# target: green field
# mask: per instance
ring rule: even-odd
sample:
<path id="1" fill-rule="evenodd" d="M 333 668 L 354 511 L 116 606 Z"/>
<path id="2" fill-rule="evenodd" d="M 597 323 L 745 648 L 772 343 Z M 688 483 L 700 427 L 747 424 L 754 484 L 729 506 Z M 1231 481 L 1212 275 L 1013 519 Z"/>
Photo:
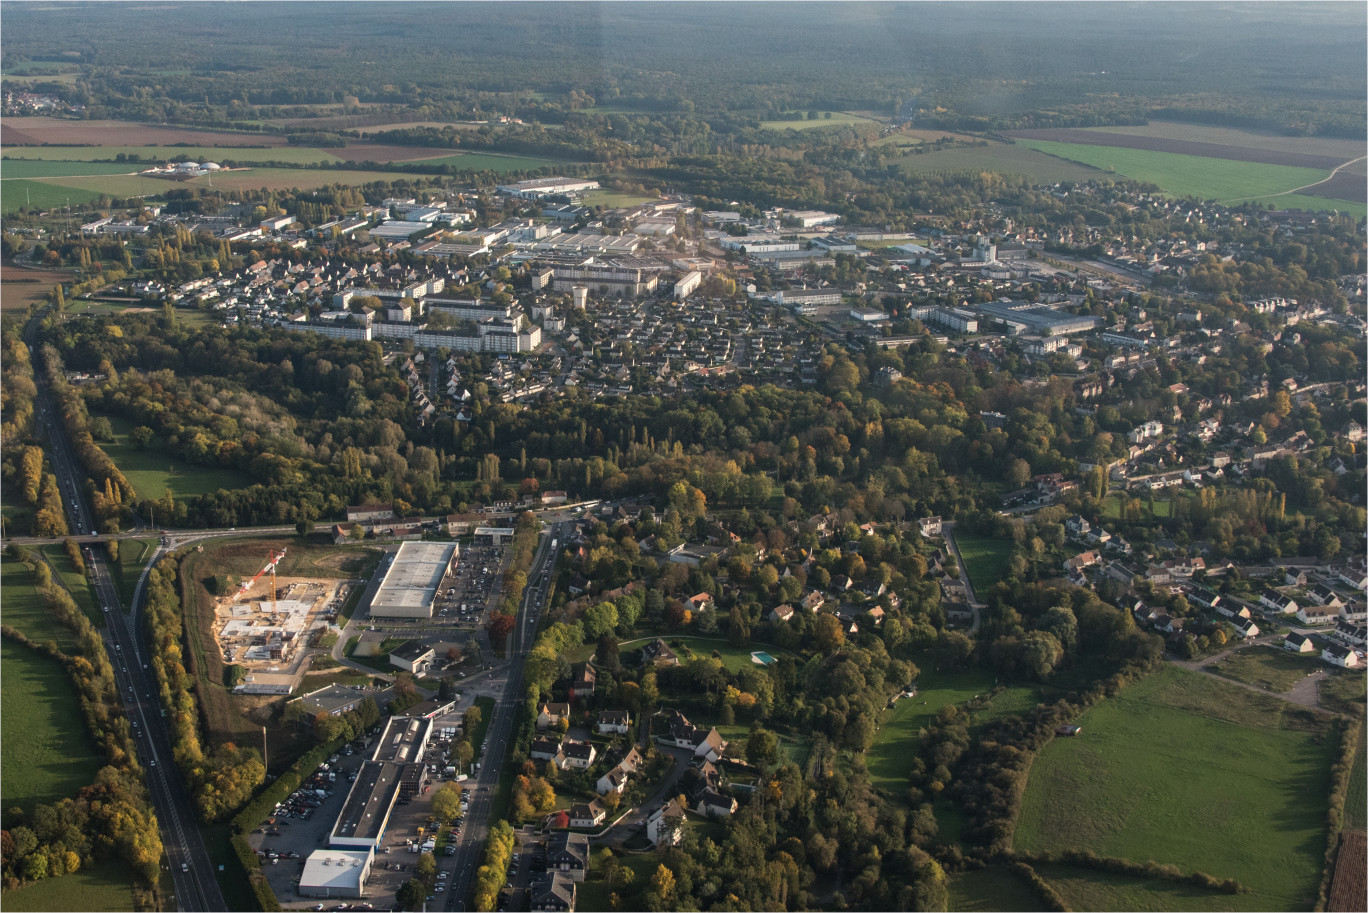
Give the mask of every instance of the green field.
<path id="1" fill-rule="evenodd" d="M 43 911 L 98 910 L 115 912 L 136 910 L 128 869 L 120 863 L 111 861 L 102 863 L 59 878 L 43 880 L 4 894 L 4 909 L 16 913 L 37 913 Z"/>
<path id="2" fill-rule="evenodd" d="M 1242 147 L 1248 149 L 1266 150 L 1339 157 L 1347 160 L 1364 154 L 1363 141 L 1328 137 L 1289 136 L 1259 133 L 1236 128 L 1167 121 L 1150 120 L 1147 124 L 1139 126 L 1113 126 L 1086 128 L 1090 132 L 1141 136 Z"/>
<path id="3" fill-rule="evenodd" d="M 210 493 L 223 489 L 230 490 L 247 486 L 251 481 L 238 470 L 229 468 L 214 469 L 190 465 L 178 458 L 153 449 L 139 451 L 127 440 L 134 423 L 120 416 L 108 416 L 114 431 L 115 442 L 101 442 L 101 446 L 132 484 L 139 498 L 154 499 L 164 497 L 169 483 L 175 497 L 181 498 Z"/>
<path id="4" fill-rule="evenodd" d="M 54 620 L 45 607 L 33 583 L 33 577 L 24 563 L 5 558 L 0 566 L 0 590 L 3 594 L 3 607 L 0 611 L 0 621 L 21 631 L 31 640 L 38 642 L 52 642 L 64 650 L 71 648 L 75 641 L 74 636 Z"/>
<path id="5" fill-rule="evenodd" d="M 1300 194 L 1278 194 L 1252 198 L 1249 202 L 1272 204 L 1278 209 L 1301 209 L 1309 211 L 1319 211 L 1334 210 L 1352 215 L 1356 218 L 1361 219 L 1368 215 L 1368 204 L 1350 201 Z"/>
<path id="6" fill-rule="evenodd" d="M 866 753 L 866 762 L 872 784 L 899 797 L 905 792 L 915 753 L 912 749 L 918 737 L 919 730 L 931 723 L 938 712 L 947 705 L 958 704 L 990 691 L 993 687 L 991 674 L 983 669 L 947 671 L 924 671 L 918 683 L 919 689 L 916 697 L 900 699 L 878 730 L 873 743 Z"/>
<path id="7" fill-rule="evenodd" d="M 1170 194 L 1216 200 L 1225 203 L 1234 203 L 1292 190 L 1324 180 L 1330 173 L 1326 170 L 1237 161 L 1200 156 L 1144 150 L 1031 140 L 1018 140 L 1021 145 L 1135 180 L 1154 183 Z"/>
<path id="8" fill-rule="evenodd" d="M 864 116 L 849 114 L 842 112 L 820 112 L 817 119 L 770 120 L 760 122 L 761 129 L 770 130 L 784 130 L 788 129 L 803 130 L 837 126 L 858 125 L 873 127 L 881 126 L 880 122 Z"/>
<path id="9" fill-rule="evenodd" d="M 1362 720 L 1365 715 L 1365 675 L 1362 671 L 1334 670 L 1319 683 L 1318 694 L 1320 705 L 1323 709 L 1356 717 Z"/>
<path id="10" fill-rule="evenodd" d="M 1021 145 L 993 143 L 986 146 L 975 146 L 932 151 L 921 154 L 910 154 L 895 160 L 898 167 L 909 174 L 994 172 L 1021 175 L 1038 184 L 1045 184 L 1063 181 L 1081 181 L 1094 180 L 1104 176 L 1095 169 L 1047 155 Z"/>
<path id="11" fill-rule="evenodd" d="M 1152 513 L 1146 499 L 1138 498 L 1143 516 L 1150 516 L 1158 518 L 1166 518 L 1170 516 L 1171 512 L 1172 501 L 1168 499 L 1154 499 Z M 1102 503 L 1102 516 L 1108 519 L 1119 519 L 1121 500 L 1125 495 L 1120 492 L 1111 492 L 1104 499 Z"/>
<path id="12" fill-rule="evenodd" d="M 1325 824 L 1332 746 L 1323 737 L 1324 724 L 1313 722 L 1309 711 L 1205 676 L 1170 667 L 1090 709 L 1079 721 L 1084 730 L 1078 738 L 1054 740 L 1040 751 L 1031 770 L 1015 835 L 1016 847 L 1030 851 L 1089 849 L 1101 855 L 1174 864 L 1187 872 L 1201 870 L 1221 879 L 1233 877 L 1249 888 L 1251 893 L 1219 898 L 1222 908 L 1250 910 L 1309 909 L 1314 902 L 1325 851 Z M 1187 893 L 1171 905 L 1155 884 L 1120 885 L 1116 901 L 1093 909 L 1191 909 Z"/>
<path id="13" fill-rule="evenodd" d="M 1290 690 L 1305 677 L 1324 668 L 1318 655 L 1303 655 L 1291 653 L 1281 648 L 1266 646 L 1255 646 L 1231 654 L 1223 659 L 1206 667 L 1209 671 L 1277 693 L 1283 693 Z"/>
<path id="14" fill-rule="evenodd" d="M 64 546 L 58 545 L 42 546 L 42 553 L 55 573 L 55 577 L 66 587 L 75 602 L 98 627 L 103 625 L 101 613 L 96 606 L 95 600 L 85 574 L 76 568 L 67 554 Z"/>
<path id="15" fill-rule="evenodd" d="M 678 653 L 681 662 L 687 662 L 690 657 L 675 644 L 680 643 L 697 657 L 711 657 L 715 651 L 719 654 L 725 668 L 734 674 L 744 668 L 759 668 L 751 659 L 751 652 L 766 652 L 777 658 L 790 652 L 779 647 L 756 642 L 744 647 L 732 647 L 724 637 L 677 636 L 662 632 L 624 642 L 620 645 L 625 653 L 629 650 L 639 652 L 647 639 L 659 636 Z M 590 645 L 590 657 L 595 645 Z"/>
<path id="16" fill-rule="evenodd" d="M 128 157 L 139 156 L 139 161 L 120 165 L 125 172 L 145 169 L 181 156 L 187 156 L 189 161 L 222 163 L 226 160 L 239 163 L 278 162 L 297 164 L 332 163 L 343 161 L 338 155 L 316 148 L 293 146 L 275 146 L 260 148 L 237 147 L 100 145 L 96 146 L 35 146 L 13 147 L 4 156 L 4 170 L 8 173 L 12 160 L 30 160 L 77 162 L 105 161 L 112 162 L 120 153 Z"/>
<path id="17" fill-rule="evenodd" d="M 4 769 L 2 807 L 6 809 L 17 806 L 31 812 L 35 804 L 50 804 L 75 795 L 77 790 L 92 783 L 99 766 L 96 751 L 80 712 L 76 690 L 61 663 L 6 639 L 0 642 L 0 658 L 3 662 L 5 686 L 0 692 L 0 708 L 3 712 L 3 736 L 0 740 L 0 764 Z"/>
<path id="18" fill-rule="evenodd" d="M 629 208 L 658 199 L 657 197 L 646 195 L 629 193 L 611 190 L 596 190 L 584 194 L 580 201 L 587 206 L 602 206 L 606 208 Z"/>
<path id="19" fill-rule="evenodd" d="M 1069 909 L 1100 911 L 1150 910 L 1217 911 L 1237 909 L 1240 902 L 1229 895 L 1190 885 L 1058 864 L 1041 864 L 1033 866 L 1041 877 L 1060 894 Z"/>
<path id="20" fill-rule="evenodd" d="M 205 189 L 211 187 L 226 190 L 288 190 L 292 189 L 309 190 L 338 184 L 356 186 L 377 182 L 390 183 L 399 180 L 411 180 L 416 176 L 386 172 L 339 169 L 309 169 L 255 167 L 241 171 L 221 172 L 185 181 L 175 181 L 141 176 L 115 175 L 41 179 L 36 185 L 72 189 L 57 195 L 62 201 L 69 192 L 75 204 L 78 191 L 90 194 L 86 199 L 93 199 L 102 193 L 118 198 L 141 196 L 157 196 L 172 190 L 190 187 Z M 7 195 L 14 192 L 7 181 L 4 189 Z"/>
<path id="21" fill-rule="evenodd" d="M 955 531 L 955 541 L 964 563 L 964 569 L 980 600 L 989 588 L 1006 576 L 1012 543 L 1007 540 L 990 538 L 964 532 L 957 527 Z"/>
<path id="22" fill-rule="evenodd" d="M 14 212 L 25 206 L 40 210 L 45 210 L 68 205 L 79 206 L 98 199 L 102 192 L 83 189 L 71 188 L 29 179 L 6 179 L 0 182 L 0 211 Z"/>
<path id="23" fill-rule="evenodd" d="M 998 867 L 969 869 L 953 877 L 949 884 L 949 910 L 967 913 L 993 913 L 997 911 L 1040 911 L 1046 909 L 1035 892 L 1007 868 Z"/>
<path id="24" fill-rule="evenodd" d="M 5 158 L 0 166 L 4 181 L 19 179 L 116 174 L 128 174 L 138 170 L 138 166 L 123 163 L 41 160 L 34 161 Z"/>
<path id="25" fill-rule="evenodd" d="M 450 165 L 458 170 L 479 171 L 487 170 L 496 172 L 523 171 L 544 168 L 552 168 L 568 163 L 547 159 L 485 153 L 459 153 L 418 160 L 414 162 L 424 165 Z"/>
<path id="26" fill-rule="evenodd" d="M 155 550 L 158 541 L 152 539 L 125 539 L 119 541 L 119 560 L 110 570 L 119 589 L 120 600 L 126 610 L 131 607 L 133 594 L 145 564 Z"/>

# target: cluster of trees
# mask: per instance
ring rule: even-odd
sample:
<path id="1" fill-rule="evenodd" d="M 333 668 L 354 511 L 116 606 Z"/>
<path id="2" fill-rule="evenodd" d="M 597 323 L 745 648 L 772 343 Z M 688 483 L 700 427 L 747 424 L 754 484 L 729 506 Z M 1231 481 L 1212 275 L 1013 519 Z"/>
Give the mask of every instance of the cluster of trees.
<path id="1" fill-rule="evenodd" d="M 535 765 L 530 760 L 523 764 L 523 771 L 514 779 L 510 816 L 517 821 L 529 821 L 540 815 L 546 815 L 556 808 L 556 795 L 553 783 L 545 777 L 537 775 Z M 549 775 L 554 769 L 554 762 L 548 762 L 546 770 Z"/>
<path id="2" fill-rule="evenodd" d="M 500 820 L 491 826 L 482 861 L 475 874 L 471 897 L 472 906 L 479 911 L 492 911 L 496 908 L 499 892 L 505 883 L 516 841 L 514 830 L 508 822 Z"/>
<path id="3" fill-rule="evenodd" d="M 333 715 L 320 711 L 310 719 L 310 731 L 315 741 L 320 744 L 357 739 L 380 720 L 380 711 L 373 698 L 367 697 L 360 702 L 356 709 L 337 715 Z M 282 720 L 289 724 L 300 725 L 304 714 L 300 705 L 296 703 L 289 703 Z"/>
<path id="4" fill-rule="evenodd" d="M 153 568 L 147 579 L 144 615 L 153 671 L 157 681 L 171 736 L 173 757 L 196 804 L 197 810 L 206 821 L 216 821 L 236 812 L 265 780 L 265 766 L 258 750 L 226 742 L 207 750 L 201 742 L 198 723 L 199 715 L 192 673 L 186 668 L 183 651 L 183 607 L 176 583 L 178 567 L 174 558 L 166 557 Z"/>
<path id="5" fill-rule="evenodd" d="M 37 805 L 30 814 L 7 812 L 9 828 L 0 834 L 3 847 L 4 883 L 7 891 L 21 883 L 71 873 L 98 860 L 119 859 L 135 874 L 138 895 L 155 894 L 162 848 L 155 815 L 151 807 L 113 671 L 99 634 L 65 589 L 53 582 L 48 566 L 12 544 L 7 550 L 6 560 L 24 562 L 32 572 L 40 598 L 51 617 L 74 634 L 74 645 L 67 654 L 51 643 L 34 644 L 23 633 L 7 625 L 0 632 L 5 638 L 60 662 L 75 685 L 85 723 L 104 762 L 93 783 L 53 806 Z"/>

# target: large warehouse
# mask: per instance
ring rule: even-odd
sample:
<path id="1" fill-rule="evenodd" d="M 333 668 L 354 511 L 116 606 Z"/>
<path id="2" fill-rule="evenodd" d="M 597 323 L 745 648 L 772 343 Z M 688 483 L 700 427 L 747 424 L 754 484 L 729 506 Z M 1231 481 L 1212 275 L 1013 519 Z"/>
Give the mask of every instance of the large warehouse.
<path id="1" fill-rule="evenodd" d="M 401 545 L 371 603 L 371 615 L 375 617 L 430 618 L 440 584 L 451 569 L 460 547 L 454 543 L 420 542 L 406 542 Z"/>
<path id="2" fill-rule="evenodd" d="M 374 855 L 373 848 L 362 851 L 342 851 L 334 849 L 315 850 L 308 856 L 299 883 L 299 893 L 305 896 L 321 898 L 358 898 L 364 896 L 364 886 L 369 877 Z"/>

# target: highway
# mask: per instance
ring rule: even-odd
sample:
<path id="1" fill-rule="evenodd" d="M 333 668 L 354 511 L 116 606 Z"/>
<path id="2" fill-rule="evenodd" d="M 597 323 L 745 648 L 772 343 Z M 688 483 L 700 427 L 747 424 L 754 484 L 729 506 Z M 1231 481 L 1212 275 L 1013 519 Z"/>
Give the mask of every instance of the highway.
<path id="1" fill-rule="evenodd" d="M 573 527 L 573 520 L 563 519 L 549 525 L 543 532 L 527 576 L 528 582 L 524 592 L 516 623 L 507 643 L 507 674 L 503 693 L 496 703 L 481 753 L 481 769 L 473 784 L 467 784 L 471 799 L 457 847 L 446 906 L 447 910 L 464 910 L 489 830 L 490 807 L 498 787 L 500 771 L 506 760 L 517 708 L 522 699 L 521 688 L 523 661 L 535 638 L 537 619 L 544 607 L 549 578 L 556 556 Z M 438 861 L 445 868 L 446 859 Z"/>
<path id="2" fill-rule="evenodd" d="M 42 371 L 34 371 L 38 392 L 36 403 L 39 428 L 46 430 L 48 455 L 74 531 L 91 534 L 81 536 L 95 594 L 107 623 L 102 634 L 133 734 L 136 750 L 144 769 L 175 892 L 176 909 L 190 911 L 219 911 L 227 909 L 200 833 L 193 805 L 173 761 L 169 734 L 160 708 L 156 683 L 140 641 L 140 612 L 147 570 L 137 589 L 131 613 L 125 614 L 102 548 L 91 547 L 95 529 L 93 515 L 85 501 L 83 485 L 86 476 L 74 457 L 62 423 L 58 420 Z M 32 351 L 36 324 L 31 322 L 24 335 Z M 148 568 L 165 553 L 159 548 L 149 563 Z"/>

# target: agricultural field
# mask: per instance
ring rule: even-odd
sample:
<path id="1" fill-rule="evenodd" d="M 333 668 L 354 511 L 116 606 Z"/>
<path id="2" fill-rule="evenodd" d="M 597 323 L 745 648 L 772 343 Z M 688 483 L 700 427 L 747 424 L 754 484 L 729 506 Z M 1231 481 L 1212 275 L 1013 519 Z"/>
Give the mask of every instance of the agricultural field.
<path id="1" fill-rule="evenodd" d="M 996 911 L 1041 911 L 1046 909 L 1034 891 L 1017 876 L 1005 867 L 990 867 L 981 869 L 969 869 L 953 877 L 949 884 L 949 910 L 967 913 L 992 913 Z"/>
<path id="2" fill-rule="evenodd" d="M 30 269 L 18 266 L 4 265 L 0 270 L 0 309 L 22 309 L 43 301 L 56 284 L 74 281 L 74 272 L 67 270 L 50 270 Z M 36 185 L 45 189 L 47 185 Z"/>
<path id="3" fill-rule="evenodd" d="M 1355 759 L 1346 796 L 1344 827 L 1361 831 L 1368 827 L 1368 732 L 1361 727 L 1355 753 Z"/>
<path id="4" fill-rule="evenodd" d="M 1269 696 L 1259 695 L 1206 676 L 1169 667 L 1088 710 L 1079 720 L 1084 730 L 1078 738 L 1055 740 L 1041 750 L 1031 770 L 1016 831 L 1015 847 L 1028 851 L 1083 849 L 1140 862 L 1151 860 L 1242 882 L 1250 893 L 1213 898 L 1223 910 L 1305 909 L 1313 905 L 1324 857 L 1326 806 L 1333 747 L 1325 738 L 1325 718 Z M 1109 875 L 1101 879 L 1117 893 L 1107 902 L 1076 900 L 1081 909 L 1195 909 L 1190 888 L 1170 897 L 1164 882 L 1125 881 Z"/>
<path id="5" fill-rule="evenodd" d="M 949 671 L 924 670 L 918 684 L 918 695 L 898 700 L 885 722 L 880 726 L 874 740 L 865 757 L 871 783 L 897 796 L 904 794 L 915 753 L 911 750 L 920 730 L 929 724 L 944 706 L 960 704 L 993 689 L 991 674 L 984 670 L 973 669 Z"/>
<path id="6" fill-rule="evenodd" d="M 0 563 L 0 589 L 3 593 L 3 607 L 0 611 L 0 622 L 20 630 L 31 640 L 38 642 L 52 642 L 65 651 L 75 645 L 74 637 L 67 629 L 56 623 L 46 608 L 34 584 L 33 576 L 23 562 L 5 558 Z"/>
<path id="7" fill-rule="evenodd" d="M 1142 126 L 1113 126 L 1085 128 L 1084 133 L 1131 136 L 1153 141 L 1167 140 L 1227 146 L 1243 150 L 1264 150 L 1324 156 L 1344 161 L 1364 154 L 1363 144 L 1360 140 L 1329 137 L 1284 136 L 1257 132 L 1236 128 L 1156 120 Z"/>
<path id="8" fill-rule="evenodd" d="M 983 146 L 972 146 L 938 150 L 919 154 L 909 154 L 894 161 L 907 174 L 942 173 L 946 174 L 992 172 L 1004 174 L 1018 174 L 1035 183 L 1044 184 L 1066 181 L 1082 181 L 1095 180 L 1105 176 L 1098 169 L 1044 154 L 1020 144 L 991 143 Z"/>
<path id="9" fill-rule="evenodd" d="M 74 120 L 62 118 L 36 116 L 11 118 L 0 127 L 0 144 L 9 149 L 19 146 L 112 145 L 128 145 L 140 147 L 159 145 L 192 147 L 287 146 L 286 138 L 280 135 L 185 128 L 162 124 L 143 124 L 113 120 Z"/>
<path id="10" fill-rule="evenodd" d="M 971 141 L 978 138 L 965 134 L 961 134 L 940 130 L 903 128 L 870 143 L 876 146 L 914 147 L 944 139 L 963 141 Z"/>
<path id="11" fill-rule="evenodd" d="M 14 212 L 25 206 L 38 210 L 48 210 L 69 205 L 80 206 L 96 200 L 102 195 L 100 191 L 68 187 L 39 180 L 23 179 L 0 179 L 0 211 Z M 140 190 L 138 194 L 148 192 Z"/>
<path id="12" fill-rule="evenodd" d="M 1302 655 L 1291 653 L 1278 647 L 1254 646 L 1231 654 L 1215 663 L 1209 664 L 1206 668 L 1223 676 L 1280 694 L 1290 690 L 1305 677 L 1325 668 L 1318 655 Z"/>
<path id="13" fill-rule="evenodd" d="M 119 173 L 135 172 L 183 156 L 192 161 L 221 163 L 225 160 L 243 164 L 262 162 L 282 162 L 298 164 L 336 163 L 343 159 L 329 151 L 309 147 L 281 146 L 266 147 L 121 145 L 78 146 L 6 147 L 3 163 L 5 174 L 9 176 L 12 165 L 17 162 L 109 162 L 123 167 Z M 135 160 L 124 163 L 112 161 L 120 154 Z"/>
<path id="14" fill-rule="evenodd" d="M 1318 154 L 1287 142 L 1275 148 L 1265 144 L 1254 146 L 1182 139 L 1144 134 L 1129 134 L 1094 128 L 1081 129 L 1058 128 L 1016 131 L 1008 134 L 1016 139 L 1182 154 L 1228 160 L 1330 170 L 1362 154 L 1362 150 L 1352 154 Z"/>
<path id="15" fill-rule="evenodd" d="M 119 862 L 111 861 L 83 868 L 74 873 L 57 878 L 43 880 L 4 894 L 6 911 L 17 913 L 37 913 L 41 911 L 70 910 L 98 910 L 119 913 L 136 910 L 127 868 Z"/>
<path id="16" fill-rule="evenodd" d="M 51 804 L 74 795 L 79 789 L 92 783 L 99 768 L 96 750 L 81 714 L 77 692 L 61 663 L 7 639 L 0 642 L 0 659 L 4 663 L 5 687 L 0 689 L 5 737 L 0 740 L 0 762 L 4 768 L 2 808 L 19 806 L 30 812 L 36 803 Z"/>
<path id="17" fill-rule="evenodd" d="M 865 116 L 839 112 L 818 112 L 818 119 L 769 120 L 760 122 L 761 129 L 772 130 L 784 130 L 788 129 L 803 130 L 825 127 L 856 125 L 873 127 L 881 126 L 881 122 Z"/>
<path id="18" fill-rule="evenodd" d="M 553 168 L 567 163 L 549 159 L 479 152 L 469 152 L 425 157 L 422 161 L 422 165 L 440 166 L 447 165 L 463 171 L 493 171 L 497 172 L 524 171 L 542 168 Z"/>
<path id="19" fill-rule="evenodd" d="M 1224 159 L 1176 153 L 1022 139 L 1020 145 L 1134 180 L 1155 184 L 1166 192 L 1180 197 L 1189 196 L 1230 204 L 1251 200 L 1271 200 L 1273 195 L 1307 188 L 1328 178 L 1331 168 L 1311 168 Z"/>
<path id="20" fill-rule="evenodd" d="M 993 585 L 1006 576 L 1012 543 L 1008 541 L 975 535 L 956 528 L 955 541 L 964 563 L 964 568 L 975 591 L 981 597 Z"/>
<path id="21" fill-rule="evenodd" d="M 179 458 L 154 449 L 140 451 L 129 441 L 129 434 L 134 426 L 133 422 L 120 416 L 108 416 L 116 439 L 112 442 L 100 442 L 100 446 L 109 456 L 132 484 L 138 497 L 144 499 L 155 499 L 164 497 L 169 487 L 175 497 L 182 498 L 245 487 L 250 484 L 250 480 L 236 469 L 203 467 L 188 464 Z"/>
<path id="22" fill-rule="evenodd" d="M 68 161 L 64 160 L 36 159 L 32 160 L 5 157 L 1 172 L 5 182 L 22 179 L 120 174 L 128 174 L 136 172 L 141 166 L 125 163 L 94 162 L 79 160 Z"/>

